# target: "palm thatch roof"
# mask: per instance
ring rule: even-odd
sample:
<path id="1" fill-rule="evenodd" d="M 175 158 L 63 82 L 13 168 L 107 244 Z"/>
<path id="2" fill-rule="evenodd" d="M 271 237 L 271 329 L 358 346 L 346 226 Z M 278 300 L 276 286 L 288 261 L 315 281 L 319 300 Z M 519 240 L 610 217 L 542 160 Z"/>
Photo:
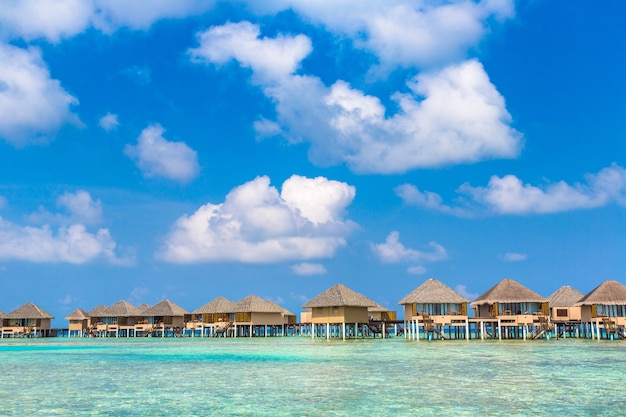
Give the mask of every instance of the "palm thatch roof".
<path id="1" fill-rule="evenodd" d="M 472 307 L 486 304 L 501 303 L 519 303 L 529 302 L 544 303 L 548 300 L 533 291 L 511 279 L 504 279 L 498 283 L 474 300 L 471 304 Z"/>
<path id="2" fill-rule="evenodd" d="M 105 309 L 102 317 L 131 317 L 142 316 L 142 312 L 134 306 L 125 300 L 121 300 Z"/>
<path id="3" fill-rule="evenodd" d="M 370 307 L 368 307 L 368 312 L 387 312 L 391 311 L 391 310 L 377 303 L 374 303 L 377 305 Z"/>
<path id="4" fill-rule="evenodd" d="M 145 303 L 138 306 L 137 305 L 137 309 L 142 312 L 146 310 L 151 307 L 149 304 L 148 304 Z"/>
<path id="5" fill-rule="evenodd" d="M 579 291 L 575 289 L 570 286 L 563 286 L 557 290 L 547 298 L 551 307 L 571 307 L 575 305 L 584 295 Z"/>
<path id="6" fill-rule="evenodd" d="M 0 310 L 0 319 L 4 319 L 5 318 L 5 314 L 4 312 Z"/>
<path id="7" fill-rule="evenodd" d="M 98 305 L 91 310 L 86 313 L 90 317 L 104 317 L 107 315 L 105 314 L 107 307 L 104 305 Z"/>
<path id="8" fill-rule="evenodd" d="M 86 320 L 90 318 L 90 316 L 83 309 L 79 308 L 75 310 L 66 317 L 65 316 L 65 320 Z"/>
<path id="9" fill-rule="evenodd" d="M 179 316 L 183 316 L 190 313 L 188 311 L 169 300 L 163 300 L 151 307 L 143 311 L 142 314 L 147 317 L 164 316 L 172 317 Z"/>
<path id="10" fill-rule="evenodd" d="M 53 319 L 54 317 L 50 314 L 33 303 L 29 302 L 16 309 L 9 313 L 4 317 L 7 319 Z"/>
<path id="11" fill-rule="evenodd" d="M 284 317 L 285 316 L 296 316 L 295 314 L 285 308 L 274 302 L 270 300 L 265 300 L 268 302 L 274 305 L 280 309 Z"/>
<path id="12" fill-rule="evenodd" d="M 599 304 L 604 305 L 626 305 L 626 286 L 614 280 L 608 280 L 601 283 L 601 284 L 579 300 L 576 304 L 576 306 Z"/>
<path id="13" fill-rule="evenodd" d="M 398 302 L 399 305 L 403 305 L 416 303 L 421 304 L 459 304 L 468 303 L 469 300 L 438 280 L 431 278 L 427 280 Z"/>
<path id="14" fill-rule="evenodd" d="M 191 313 L 194 314 L 225 314 L 235 312 L 235 307 L 236 303 L 225 298 L 221 296 L 219 296 L 208 303 L 198 308 Z"/>
<path id="15" fill-rule="evenodd" d="M 377 303 L 359 293 L 357 293 L 342 284 L 337 284 L 310 300 L 302 306 L 303 308 L 324 307 L 337 307 L 341 306 L 362 307 L 375 307 Z"/>
<path id="16" fill-rule="evenodd" d="M 282 308 L 275 304 L 253 294 L 248 296 L 240 301 L 235 305 L 235 312 L 246 312 L 250 313 L 254 312 L 259 313 L 282 313 Z"/>

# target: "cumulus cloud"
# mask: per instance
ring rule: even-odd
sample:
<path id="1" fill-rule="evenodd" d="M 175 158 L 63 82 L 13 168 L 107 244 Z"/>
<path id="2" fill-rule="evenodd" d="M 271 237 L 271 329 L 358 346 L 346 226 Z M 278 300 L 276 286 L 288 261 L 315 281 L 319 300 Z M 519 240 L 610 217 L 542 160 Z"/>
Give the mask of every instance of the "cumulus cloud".
<path id="1" fill-rule="evenodd" d="M 355 197 L 355 188 L 345 183 L 321 178 L 308 178 L 294 175 L 283 183 L 281 193 L 270 184 L 270 179 L 264 175 L 233 189 L 220 204 L 206 204 L 191 215 L 185 215 L 178 219 L 167 236 L 163 248 L 157 256 L 166 261 L 180 263 L 214 262 L 229 261 L 252 263 L 271 263 L 296 260 L 308 260 L 332 257 L 337 250 L 346 244 L 346 237 L 356 224 L 344 218 L 345 210 Z"/>
<path id="2" fill-rule="evenodd" d="M 527 254 L 510 252 L 502 255 L 502 259 L 507 262 L 515 262 L 524 261 L 528 258 Z"/>
<path id="3" fill-rule="evenodd" d="M 446 64 L 464 57 L 468 48 L 478 43 L 489 30 L 490 19 L 503 20 L 514 16 L 514 4 L 512 0 L 461 1 L 451 2 L 416 2 L 408 0 L 379 1 L 375 0 L 356 0 L 337 2 L 322 2 L 314 0 L 268 0 L 263 2 L 249 1 L 251 7 L 261 13 L 275 13 L 281 10 L 291 9 L 304 16 L 309 20 L 322 25 L 330 31 L 353 40 L 356 46 L 373 53 L 378 57 L 381 67 L 386 70 L 397 66 L 412 67 L 422 67 L 440 64 Z"/>
<path id="4" fill-rule="evenodd" d="M 543 214 L 601 207 L 613 203 L 626 205 L 626 169 L 618 165 L 614 164 L 603 169 L 596 174 L 586 174 L 586 183 L 576 183 L 571 185 L 563 181 L 537 186 L 525 183 L 515 175 L 491 176 L 487 187 L 474 187 L 468 184 L 463 185 L 456 191 L 463 195 L 458 206 L 445 205 L 438 194 L 430 192 L 421 192 L 414 185 L 405 184 L 396 188 L 396 193 L 403 199 L 405 203 L 454 215 L 463 215 L 487 213 L 512 215 Z"/>
<path id="5" fill-rule="evenodd" d="M 95 233 L 88 231 L 86 225 L 99 223 L 102 219 L 102 206 L 99 200 L 94 201 L 88 192 L 80 190 L 75 193 L 65 193 L 56 200 L 57 206 L 65 210 L 66 214 L 49 212 L 43 208 L 37 213 L 26 216 L 29 225 L 20 225 L 4 219 L 0 216 L 0 259 L 25 261 L 40 263 L 63 263 L 82 264 L 98 260 L 102 260 L 117 265 L 134 265 L 134 256 L 120 256 L 116 255 L 117 246 L 108 229 L 100 228 Z M 50 225 L 59 225 L 56 229 Z"/>
<path id="6" fill-rule="evenodd" d="M 48 70 L 42 59 L 40 50 L 33 47 L 24 49 L 0 43 L 0 138 L 16 146 L 24 146 L 29 144 L 45 142 L 54 136 L 61 126 L 67 123 L 81 124 L 78 118 L 71 110 L 72 106 L 78 104 L 78 100 L 66 92 L 61 86 L 59 81 L 51 78 Z"/>
<path id="7" fill-rule="evenodd" d="M 301 35 L 289 37 L 284 34 L 276 38 L 261 38 L 258 26 L 244 22 L 212 28 L 198 35 L 200 46 L 189 51 L 194 61 L 218 64 L 234 59 L 254 72 L 252 79 L 276 105 L 277 120 L 256 123 L 257 132 L 282 133 L 292 143 L 307 142 L 311 144 L 309 155 L 312 161 L 321 165 L 345 163 L 355 172 L 388 173 L 400 173 L 411 169 L 480 161 L 489 158 L 510 158 L 518 156 L 521 146 L 521 134 L 509 126 L 511 118 L 505 107 L 504 100 L 490 81 L 481 64 L 473 59 L 438 70 L 422 72 L 408 83 L 409 93 L 392 95 L 399 109 L 394 115 L 388 115 L 379 98 L 367 95 L 340 80 L 328 88 L 317 77 L 294 74 L 299 62 L 310 52 L 310 41 Z M 267 56 L 275 57 L 268 61 Z"/>
<path id="8" fill-rule="evenodd" d="M 27 226 L 21 226 L 0 218 L 0 259 L 25 261 L 39 263 L 61 263 L 82 264 L 101 259 L 113 264 L 124 265 L 132 263 L 132 259 L 119 259 L 115 253 L 116 245 L 107 229 L 100 229 L 95 233 L 88 232 L 83 224 L 78 224 L 60 227 L 55 232 L 47 225 L 39 227 Z"/>
<path id="9" fill-rule="evenodd" d="M 393 230 L 387 237 L 384 243 L 376 244 L 372 244 L 371 249 L 379 258 L 384 263 L 415 262 L 435 262 L 447 259 L 447 253 L 445 248 L 439 244 L 433 241 L 428 244 L 431 250 L 428 252 L 407 248 L 399 241 L 399 232 Z"/>
<path id="10" fill-rule="evenodd" d="M 202 12 L 214 6 L 214 0 L 180 0 L 176 1 L 162 0 L 127 1 L 123 0 L 22 0 L 18 1 L 11 0 L 3 2 L 0 12 L 0 36 L 7 38 L 22 38 L 26 40 L 43 39 L 56 43 L 63 39 L 79 34 L 91 26 L 105 32 L 109 33 L 121 27 L 127 27 L 133 29 L 147 29 L 156 21 L 166 18 L 180 18 Z"/>
<path id="11" fill-rule="evenodd" d="M 321 275 L 328 273 L 326 269 L 322 264 L 314 263 L 310 263 L 304 262 L 296 265 L 292 265 L 291 269 L 295 274 L 304 276 Z"/>
<path id="12" fill-rule="evenodd" d="M 111 131 L 119 126 L 118 116 L 117 114 L 107 113 L 106 115 L 100 118 L 99 122 L 99 126 L 103 129 L 107 131 Z"/>
<path id="13" fill-rule="evenodd" d="M 147 177 L 163 177 L 172 180 L 184 183 L 190 181 L 198 175 L 200 169 L 197 158 L 197 153 L 183 142 L 171 142 L 166 140 L 163 136 L 165 130 L 158 124 L 149 126 L 142 131 L 138 139 L 137 145 L 126 145 L 124 152 L 127 156 L 134 160 L 137 166 L 143 173 Z"/>
<path id="14" fill-rule="evenodd" d="M 43 207 L 40 207 L 39 211 L 27 216 L 28 221 L 39 224 L 53 224 L 68 225 L 76 223 L 91 225 L 97 224 L 102 221 L 102 205 L 100 200 L 93 200 L 90 194 L 84 190 L 79 190 L 75 193 L 66 192 L 57 199 L 56 206 L 62 209 L 67 213 L 53 213 L 47 210 Z"/>

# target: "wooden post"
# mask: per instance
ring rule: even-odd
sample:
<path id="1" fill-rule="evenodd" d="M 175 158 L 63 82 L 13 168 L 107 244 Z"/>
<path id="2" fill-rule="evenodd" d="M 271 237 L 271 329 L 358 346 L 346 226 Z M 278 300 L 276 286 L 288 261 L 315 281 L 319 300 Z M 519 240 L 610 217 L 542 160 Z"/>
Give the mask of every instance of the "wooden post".
<path id="1" fill-rule="evenodd" d="M 497 326 L 498 332 L 498 336 L 499 340 L 502 340 L 501 333 L 501 321 L 498 317 L 498 328 Z"/>
<path id="2" fill-rule="evenodd" d="M 327 323 L 326 326 L 326 339 L 329 340 L 330 338 L 330 323 Z"/>
<path id="3" fill-rule="evenodd" d="M 345 342 L 346 338 L 346 324 L 344 321 L 342 324 L 342 333 L 343 339 Z"/>
<path id="4" fill-rule="evenodd" d="M 470 340 L 469 322 L 469 320 L 470 319 L 466 318 L 465 332 L 466 340 Z"/>

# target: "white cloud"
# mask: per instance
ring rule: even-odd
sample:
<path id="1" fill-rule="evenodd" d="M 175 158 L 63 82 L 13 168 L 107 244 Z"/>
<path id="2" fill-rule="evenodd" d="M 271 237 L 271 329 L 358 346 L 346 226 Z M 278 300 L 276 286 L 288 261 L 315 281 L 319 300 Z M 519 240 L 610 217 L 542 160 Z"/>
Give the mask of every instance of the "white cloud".
<path id="1" fill-rule="evenodd" d="M 490 81 L 481 63 L 471 60 L 439 70 L 419 74 L 408 84 L 411 94 L 396 93 L 393 97 L 399 108 L 396 114 L 387 117 L 387 110 L 377 97 L 369 96 L 339 80 L 329 89 L 316 77 L 293 74 L 300 60 L 310 52 L 307 38 L 282 36 L 274 39 L 261 38 L 258 26 L 244 22 L 212 28 L 198 36 L 200 47 L 190 50 L 193 61 L 220 64 L 232 59 L 238 60 L 241 65 L 253 69 L 253 80 L 276 105 L 277 120 L 255 123 L 258 133 L 268 130 L 273 134 L 281 132 L 292 143 L 309 142 L 311 147 L 309 156 L 313 162 L 322 165 L 345 163 L 355 172 L 388 173 L 400 173 L 411 169 L 480 161 L 489 158 L 512 158 L 518 156 L 521 146 L 521 135 L 509 126 L 511 118 L 505 107 L 504 100 Z"/>
<path id="2" fill-rule="evenodd" d="M 161 177 L 180 182 L 188 182 L 197 176 L 199 172 L 199 165 L 197 159 L 197 153 L 183 142 L 171 142 L 163 138 L 164 129 L 158 125 L 151 125 L 144 129 L 138 139 L 137 146 L 127 145 L 124 150 L 125 154 L 136 162 L 136 164 L 146 177 Z"/>
<path id="3" fill-rule="evenodd" d="M 396 193 L 408 204 L 455 215 L 466 215 L 486 213 L 515 215 L 554 213 L 582 209 L 589 209 L 605 206 L 611 203 L 626 205 L 626 169 L 614 164 L 603 169 L 596 174 L 586 174 L 586 183 L 577 183 L 570 185 L 563 181 L 547 184 L 541 187 L 523 183 L 518 177 L 511 175 L 491 177 L 486 187 L 474 187 L 468 184 L 463 185 L 456 191 L 463 195 L 458 206 L 444 205 L 440 195 L 430 192 L 421 192 L 414 185 L 405 184 L 396 188 Z"/>
<path id="4" fill-rule="evenodd" d="M 51 42 L 58 42 L 63 39 L 79 34 L 91 26 L 105 32 L 109 33 L 121 27 L 144 30 L 160 19 L 171 18 L 181 18 L 206 11 L 214 5 L 215 0 L 146 0 L 138 1 L 116 0 L 10 0 L 3 2 L 0 12 L 0 36 L 6 38 L 22 38 L 26 40 L 30 40 L 43 38 Z"/>
<path id="5" fill-rule="evenodd" d="M 107 131 L 111 131 L 119 126 L 118 116 L 117 114 L 107 113 L 106 115 L 100 118 L 99 122 L 99 126 L 103 129 Z"/>
<path id="6" fill-rule="evenodd" d="M 21 37 L 27 40 L 44 38 L 52 42 L 56 42 L 84 31 L 89 25 L 94 12 L 94 2 L 90 0 L 21 0 L 17 1 L 4 1 L 0 10 L 0 35 L 5 37 L 14 38 Z"/>
<path id="7" fill-rule="evenodd" d="M 528 258 L 527 254 L 508 252 L 510 253 L 505 253 L 502 257 L 503 260 L 507 262 L 515 262 L 524 261 Z"/>
<path id="8" fill-rule="evenodd" d="M 466 285 L 462 285 L 460 284 L 455 287 L 455 291 L 466 298 L 471 301 L 477 298 L 480 294 L 471 292 L 468 290 Z"/>
<path id="9" fill-rule="evenodd" d="M 128 265 L 134 260 L 118 258 L 115 253 L 116 244 L 111 237 L 108 229 L 100 229 L 95 233 L 89 233 L 83 224 L 77 224 L 59 227 L 56 233 L 47 225 L 39 227 L 17 225 L 0 218 L 0 259 L 25 261 L 39 263 L 62 263 L 82 264 L 100 259 L 119 265 Z"/>
<path id="10" fill-rule="evenodd" d="M 447 259 L 447 253 L 444 247 L 435 242 L 431 242 L 427 245 L 431 248 L 431 252 L 425 252 L 405 247 L 399 240 L 399 232 L 393 230 L 387 237 L 385 243 L 373 244 L 371 248 L 375 254 L 379 257 L 382 262 L 387 263 L 410 262 L 435 262 Z"/>
<path id="11" fill-rule="evenodd" d="M 63 298 L 58 300 L 58 303 L 64 305 L 69 305 L 76 301 L 76 298 L 75 298 L 68 294 Z"/>
<path id="12" fill-rule="evenodd" d="M 78 223 L 91 225 L 100 223 L 102 220 L 102 205 L 100 200 L 94 201 L 89 193 L 84 190 L 79 190 L 75 193 L 66 192 L 57 199 L 57 206 L 66 210 L 68 214 L 52 213 L 41 207 L 39 211 L 26 217 L 30 222 L 42 224 L 55 224 L 68 225 Z"/>
<path id="13" fill-rule="evenodd" d="M 72 106 L 78 104 L 78 100 L 66 92 L 61 86 L 59 81 L 51 78 L 48 70 L 42 59 L 40 50 L 36 48 L 23 49 L 0 43 L 0 138 L 16 146 L 23 146 L 28 144 L 45 142 L 54 136 L 61 126 L 67 123 L 81 124 L 78 117 L 70 110 Z"/>
<path id="14" fill-rule="evenodd" d="M 209 62 L 215 64 L 224 64 L 232 60 L 238 61 L 241 66 L 253 69 L 257 75 L 261 77 L 264 83 L 290 75 L 298 68 L 301 60 L 311 52 L 312 48 L 310 40 L 304 35 L 291 36 L 279 35 L 275 38 L 260 38 L 260 30 L 259 26 L 246 21 L 238 23 L 229 23 L 222 26 L 216 26 L 198 34 L 199 47 L 189 50 L 192 60 L 199 62 Z"/>
<path id="15" fill-rule="evenodd" d="M 356 46 L 374 53 L 378 58 L 382 67 L 387 70 L 396 66 L 413 67 L 422 67 L 437 64 L 446 64 L 463 58 L 469 48 L 477 44 L 489 30 L 488 24 L 490 19 L 495 18 L 501 20 L 512 17 L 514 13 L 514 3 L 510 0 L 503 0 L 440 2 L 418 2 L 407 0 L 380 1 L 376 0 L 357 0 L 337 2 L 312 0 L 268 0 L 263 2 L 249 1 L 250 6 L 261 13 L 273 14 L 280 10 L 291 9 L 304 16 L 309 20 L 319 23 L 331 31 L 354 40 Z"/>
<path id="16" fill-rule="evenodd" d="M 415 275 L 422 275 L 426 273 L 428 271 L 427 270 L 424 266 L 420 265 L 415 265 L 417 266 L 409 266 L 407 269 L 407 273 Z"/>
<path id="17" fill-rule="evenodd" d="M 306 263 L 299 263 L 301 264 L 292 265 L 291 269 L 295 274 L 304 276 L 319 275 L 323 275 L 327 273 L 326 268 L 322 264 L 314 263 Z"/>
<path id="18" fill-rule="evenodd" d="M 271 185 L 268 176 L 259 177 L 233 189 L 222 204 L 205 204 L 190 216 L 185 215 L 178 219 L 165 241 L 163 249 L 157 256 L 169 262 L 186 263 L 231 261 L 251 263 L 271 263 L 296 260 L 308 260 L 332 257 L 337 250 L 346 244 L 345 238 L 354 227 L 354 223 L 343 218 L 343 213 L 354 197 L 354 188 L 344 183 L 323 178 L 310 179 L 294 175 L 283 183 L 281 194 Z M 314 208 L 309 199 L 302 197 L 303 192 L 311 193 L 317 204 Z"/>

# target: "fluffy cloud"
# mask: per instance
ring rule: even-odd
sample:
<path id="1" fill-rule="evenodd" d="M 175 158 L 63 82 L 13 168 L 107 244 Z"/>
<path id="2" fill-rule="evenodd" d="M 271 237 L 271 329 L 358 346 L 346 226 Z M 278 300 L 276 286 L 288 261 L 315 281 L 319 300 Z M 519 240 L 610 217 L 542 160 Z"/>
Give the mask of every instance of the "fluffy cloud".
<path id="1" fill-rule="evenodd" d="M 114 129 L 118 126 L 119 126 L 118 116 L 117 114 L 107 113 L 106 115 L 100 118 L 99 122 L 99 126 L 103 129 L 107 131 L 110 131 Z"/>
<path id="2" fill-rule="evenodd" d="M 414 275 L 422 275 L 426 273 L 428 271 L 427 270 L 424 266 L 420 265 L 415 265 L 417 266 L 411 266 L 407 268 L 407 273 Z"/>
<path id="3" fill-rule="evenodd" d="M 323 178 L 311 179 L 294 175 L 282 184 L 282 193 L 272 186 L 268 177 L 259 177 L 232 190 L 221 204 L 205 204 L 190 216 L 186 215 L 178 219 L 167 237 L 163 249 L 157 256 L 169 262 L 186 263 L 231 261 L 253 263 L 270 263 L 294 260 L 307 260 L 333 257 L 337 249 L 345 245 L 345 238 L 354 226 L 353 222 L 344 219 L 343 214 L 355 195 L 355 188 L 344 183 Z"/>
<path id="4" fill-rule="evenodd" d="M 59 227 L 56 233 L 47 225 L 41 227 L 21 226 L 12 223 L 0 218 L 0 259 L 26 261 L 40 263 L 49 262 L 53 263 L 62 262 L 76 264 L 82 264 L 99 259 L 103 259 L 113 264 L 125 264 L 131 261 L 118 258 L 115 253 L 116 244 L 111 237 L 108 229 L 100 229 L 95 233 L 89 233 L 83 224 L 77 224 Z"/>
<path id="5" fill-rule="evenodd" d="M 322 264 L 314 263 L 310 263 L 304 262 L 296 265 L 292 265 L 291 269 L 295 274 L 304 276 L 319 275 L 323 275 L 327 273 L 326 268 Z"/>
<path id="6" fill-rule="evenodd" d="M 340 80 L 328 89 L 317 77 L 294 74 L 297 64 L 310 50 L 309 42 L 300 35 L 293 37 L 282 35 L 273 39 L 261 38 L 258 26 L 245 22 L 212 28 L 198 35 L 200 46 L 189 51 L 194 61 L 221 64 L 232 59 L 253 70 L 253 81 L 276 103 L 277 119 L 275 124 L 264 119 L 256 124 L 257 133 L 275 134 L 282 131 L 291 143 L 310 142 L 310 158 L 320 165 L 347 163 L 355 172 L 397 173 L 416 168 L 438 166 L 447 164 L 473 162 L 488 158 L 512 158 L 518 155 L 521 145 L 521 135 L 509 126 L 511 118 L 505 107 L 504 100 L 490 81 L 481 64 L 473 60 L 449 66 L 441 70 L 420 73 L 408 84 L 411 94 L 394 94 L 399 110 L 395 115 L 387 116 L 387 110 L 377 97 L 369 96 Z M 266 60 L 268 55 L 275 59 Z"/>
<path id="7" fill-rule="evenodd" d="M 260 31 L 259 27 L 248 22 L 239 22 L 213 27 L 206 31 L 198 34 L 199 47 L 188 50 L 193 60 L 199 62 L 209 62 L 215 64 L 223 64 L 233 60 L 238 61 L 243 67 L 252 68 L 258 76 L 262 77 L 264 82 L 287 76 L 295 72 L 301 60 L 311 52 L 312 48 L 310 40 L 304 35 L 291 36 L 279 35 L 274 39 L 260 38 Z"/>
<path id="8" fill-rule="evenodd" d="M 102 221 L 102 205 L 100 200 L 94 201 L 89 193 L 84 190 L 80 190 L 75 193 L 66 192 L 57 199 L 57 206 L 65 210 L 69 214 L 51 213 L 42 207 L 37 213 L 32 214 L 27 218 L 31 222 L 41 224 L 53 224 L 70 225 L 76 223 L 91 225 L 97 224 Z"/>
<path id="9" fill-rule="evenodd" d="M 249 1 L 251 7 L 261 13 L 275 13 L 281 10 L 291 9 L 312 21 L 324 25 L 328 30 L 354 40 L 356 46 L 374 53 L 378 58 L 382 67 L 388 69 L 396 66 L 413 67 L 422 67 L 437 64 L 446 64 L 464 57 L 467 49 L 478 43 L 489 30 L 488 23 L 493 18 L 501 20 L 514 16 L 514 4 L 512 0 L 461 1 L 445 2 L 417 2 L 406 0 L 379 1 L 375 0 L 357 0 L 337 2 L 310 0 L 268 0 L 263 2 Z"/>
<path id="10" fill-rule="evenodd" d="M 100 200 L 94 201 L 88 192 L 80 190 L 75 193 L 65 193 L 57 199 L 57 205 L 66 210 L 68 214 L 51 213 L 42 208 L 38 213 L 26 217 L 33 223 L 46 223 L 40 226 L 22 225 L 11 222 L 0 217 L 0 259 L 25 261 L 40 263 L 63 263 L 82 264 L 98 260 L 103 260 L 116 265 L 134 265 L 134 257 L 121 257 L 116 254 L 116 243 L 112 238 L 108 229 L 102 228 L 93 233 L 88 231 L 85 224 L 93 224 L 101 221 L 102 208 Z M 56 230 L 49 224 L 60 224 Z"/>
<path id="11" fill-rule="evenodd" d="M 137 145 L 126 145 L 124 151 L 127 156 L 134 160 L 136 164 L 146 177 L 162 177 L 176 181 L 183 182 L 187 182 L 196 177 L 200 170 L 197 158 L 197 153 L 183 142 L 171 142 L 163 138 L 164 129 L 159 125 L 150 125 L 142 131 L 138 139 Z"/>
<path id="12" fill-rule="evenodd" d="M 427 245 L 431 248 L 431 252 L 425 252 L 405 247 L 399 240 L 399 232 L 393 230 L 387 237 L 385 243 L 375 244 L 372 245 L 373 252 L 379 257 L 382 262 L 387 263 L 410 262 L 435 262 L 447 259 L 447 253 L 444 247 L 435 242 L 431 242 Z"/>
<path id="13" fill-rule="evenodd" d="M 53 43 L 80 33 L 90 27 L 94 27 L 105 32 L 111 32 L 120 27 L 127 27 L 133 29 L 147 29 L 156 21 L 166 18 L 180 18 L 202 12 L 213 6 L 214 0 L 180 0 L 176 1 L 162 0 L 149 0 L 137 1 L 115 0 L 9 0 L 4 2 L 0 11 L 0 36 L 7 38 L 21 38 L 28 40 L 44 38 Z"/>
<path id="14" fill-rule="evenodd" d="M 33 48 L 23 49 L 0 43 L 0 138 L 16 146 L 22 146 L 32 143 L 44 142 L 53 137 L 60 127 L 67 122 L 79 124 L 77 116 L 71 112 L 71 106 L 78 104 L 78 100 L 66 92 L 61 86 L 59 81 L 51 78 L 48 70 L 42 59 L 39 49 Z"/>
<path id="15" fill-rule="evenodd" d="M 439 195 L 431 192 L 421 192 L 414 185 L 405 184 L 396 188 L 396 192 L 406 203 L 455 215 L 467 215 L 485 213 L 517 215 L 554 213 L 582 209 L 598 208 L 614 202 L 622 205 L 626 205 L 626 169 L 614 164 L 595 174 L 586 174 L 586 183 L 577 183 L 570 185 L 563 181 L 553 183 L 540 187 L 525 183 L 513 174 L 502 177 L 492 176 L 486 187 L 474 187 L 468 184 L 462 185 L 457 191 L 465 197 L 459 206 L 444 205 Z"/>

